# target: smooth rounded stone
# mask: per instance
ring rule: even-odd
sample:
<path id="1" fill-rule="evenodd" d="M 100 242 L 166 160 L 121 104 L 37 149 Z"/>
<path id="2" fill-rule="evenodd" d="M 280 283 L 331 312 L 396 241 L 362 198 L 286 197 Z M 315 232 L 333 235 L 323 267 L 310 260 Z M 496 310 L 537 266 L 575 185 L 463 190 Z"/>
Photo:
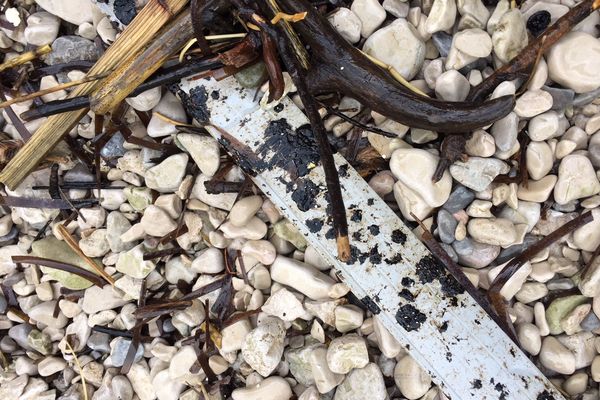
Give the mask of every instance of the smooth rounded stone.
<path id="1" fill-rule="evenodd" d="M 30 15 L 27 19 L 27 25 L 24 31 L 24 37 L 27 43 L 37 46 L 41 46 L 52 43 L 56 39 L 60 25 L 60 21 L 56 16 L 44 11 L 40 11 Z"/>
<path id="2" fill-rule="evenodd" d="M 192 262 L 191 267 L 192 270 L 198 273 L 202 273 L 215 274 L 222 272 L 225 268 L 225 264 L 224 257 L 222 251 L 214 247 L 210 247 L 198 253 Z"/>
<path id="3" fill-rule="evenodd" d="M 496 150 L 496 146 L 494 137 L 486 132 L 482 130 L 476 130 L 467 141 L 465 147 L 465 152 L 470 156 L 476 156 L 485 158 L 490 157 L 494 154 Z"/>
<path id="4" fill-rule="evenodd" d="M 477 199 L 472 202 L 467 209 L 466 212 L 469 217 L 478 218 L 491 218 L 495 216 L 490 211 L 493 206 L 493 203 L 489 201 L 479 200 Z"/>
<path id="5" fill-rule="evenodd" d="M 267 234 L 267 225 L 257 217 L 252 217 L 246 225 L 242 227 L 238 227 L 234 225 L 229 221 L 222 224 L 219 229 L 223 232 L 225 238 L 232 239 L 237 239 L 260 240 Z"/>
<path id="6" fill-rule="evenodd" d="M 153 109 L 153 113 L 157 112 L 175 121 L 186 123 L 187 121 L 187 117 L 184 109 L 180 101 L 171 92 L 167 91 L 163 95 L 159 103 Z M 151 137 L 163 137 L 178 133 L 175 125 L 162 119 L 158 115 L 153 114 L 147 127 L 147 134 Z"/>
<path id="7" fill-rule="evenodd" d="M 75 8 L 71 0 L 36 0 L 35 3 L 48 12 L 74 25 L 80 25 L 86 22 L 92 22 L 93 8 L 91 0 L 82 0 L 77 2 L 76 6 Z"/>
<path id="8" fill-rule="evenodd" d="M 408 80 L 412 80 L 420 69 L 425 59 L 426 46 L 422 41 L 418 32 L 410 23 L 403 19 L 399 18 L 387 26 L 378 30 L 367 39 L 363 47 L 364 52 L 391 66 L 401 75 Z"/>
<path id="9" fill-rule="evenodd" d="M 571 335 L 581 331 L 580 324 L 583 320 L 590 312 L 592 307 L 591 304 L 581 304 L 573 309 L 573 310 L 560 321 L 560 325 L 561 327 L 567 335 Z"/>
<path id="10" fill-rule="evenodd" d="M 590 297 L 596 297 L 600 295 L 600 260 L 596 259 L 590 266 L 585 275 L 581 279 L 578 283 L 578 287 L 583 295 Z"/>
<path id="11" fill-rule="evenodd" d="M 324 346 L 318 346 L 311 351 L 308 355 L 309 366 L 314 383 L 319 393 L 328 393 L 337 386 L 344 380 L 344 375 L 333 373 L 329 368 L 326 357 L 327 353 L 327 348 Z"/>
<path id="12" fill-rule="evenodd" d="M 384 21 L 386 17 L 386 13 L 384 9 L 377 0 L 353 0 L 350 10 L 356 15 L 361 22 L 361 35 L 366 38 L 370 37 L 373 33 Z"/>
<path id="13" fill-rule="evenodd" d="M 536 67 L 534 72 L 529 81 L 527 85 L 527 89 L 534 90 L 541 89 L 545 84 L 548 78 L 548 71 L 547 64 L 542 56 Z"/>
<path id="14" fill-rule="evenodd" d="M 110 247 L 107 238 L 107 230 L 103 229 L 97 229 L 88 236 L 83 238 L 79 241 L 79 245 L 84 254 L 89 257 L 101 257 L 110 251 Z"/>
<path id="15" fill-rule="evenodd" d="M 532 142 L 527 146 L 526 155 L 527 170 L 531 178 L 535 180 L 541 179 L 551 171 L 553 164 L 553 157 L 552 150 L 546 142 L 540 141 L 542 142 Z"/>
<path id="16" fill-rule="evenodd" d="M 558 178 L 554 175 L 548 175 L 539 180 L 530 180 L 526 188 L 523 184 L 519 185 L 517 193 L 518 200 L 521 200 L 539 203 L 543 203 L 548 199 L 554 188 Z"/>
<path id="17" fill-rule="evenodd" d="M 600 128 L 600 113 L 598 113 L 591 117 L 587 122 L 585 126 L 585 132 L 589 135 L 591 135 L 597 132 Z"/>
<path id="18" fill-rule="evenodd" d="M 264 377 L 268 377 L 277 367 L 283 354 L 286 331 L 284 322 L 278 318 L 270 317 L 257 327 L 247 334 L 242 345 L 242 354 L 244 361 L 250 365 L 254 370 Z"/>
<path id="19" fill-rule="evenodd" d="M 141 212 L 150 205 L 152 204 L 153 200 L 153 192 L 151 188 L 145 187 L 137 187 L 129 186 L 131 187 L 126 187 L 123 191 L 127 199 L 127 201 L 135 211 Z"/>
<path id="20" fill-rule="evenodd" d="M 96 286 L 93 286 L 85 290 L 81 307 L 86 314 L 95 314 L 102 311 L 118 308 L 127 303 L 127 300 L 123 298 L 120 292 L 109 285 L 105 285 L 104 287 L 100 288 Z"/>
<path id="21" fill-rule="evenodd" d="M 60 310 L 56 319 L 53 315 L 56 305 L 56 301 L 48 301 L 39 304 L 35 306 L 28 311 L 28 316 L 35 321 L 42 324 L 52 328 L 60 329 L 67 325 L 68 320 Z"/>
<path id="22" fill-rule="evenodd" d="M 445 32 L 439 32 L 433 33 L 432 37 L 432 41 L 434 45 L 442 57 L 447 57 L 452 49 L 452 45 L 453 37 Z"/>
<path id="23" fill-rule="evenodd" d="M 571 201 L 591 196 L 600 192 L 600 183 L 593 167 L 589 159 L 583 155 L 575 154 L 564 157 L 559 166 L 557 183 L 554 189 L 554 195 L 555 201 L 559 204 L 565 204 Z"/>
<path id="24" fill-rule="evenodd" d="M 237 197 L 237 193 L 231 193 L 209 194 L 206 190 L 204 183 L 212 178 L 201 173 L 197 178 L 192 189 L 192 197 L 201 201 L 207 205 L 213 207 L 224 210 L 230 210 L 235 202 Z"/>
<path id="25" fill-rule="evenodd" d="M 222 329 L 221 333 L 222 337 L 222 343 L 221 348 L 222 352 L 227 353 L 233 352 L 241 350 L 244 340 L 248 333 L 252 330 L 252 326 L 248 319 L 243 319 Z"/>
<path id="26" fill-rule="evenodd" d="M 360 40 L 361 36 L 362 23 L 358 16 L 354 12 L 349 9 L 344 7 L 340 7 L 327 17 L 329 22 L 338 32 L 342 37 L 352 44 L 356 43 Z"/>
<path id="27" fill-rule="evenodd" d="M 157 237 L 161 237 L 177 228 L 177 223 L 161 208 L 150 204 L 144 211 L 140 223 L 145 233 L 151 236 Z"/>
<path id="28" fill-rule="evenodd" d="M 544 337 L 539 355 L 539 360 L 543 366 L 553 371 L 563 374 L 570 375 L 575 371 L 575 356 L 553 336 Z"/>
<path id="29" fill-rule="evenodd" d="M 410 5 L 408 3 L 401 0 L 383 0 L 383 8 L 389 13 L 397 18 L 406 18 L 408 14 Z"/>
<path id="30" fill-rule="evenodd" d="M 351 334 L 339 337 L 332 340 L 327 351 L 327 362 L 331 371 L 335 373 L 346 374 L 355 368 L 364 368 L 369 362 L 368 354 L 365 339 L 354 334 Z"/>
<path id="31" fill-rule="evenodd" d="M 506 116 L 494 123 L 491 129 L 491 134 L 494 138 L 494 142 L 497 148 L 502 151 L 509 151 L 515 144 L 517 140 L 519 119 L 515 113 L 511 112 Z"/>
<path id="32" fill-rule="evenodd" d="M 189 345 L 187 346 L 182 346 L 172 357 L 170 361 L 168 370 L 170 378 L 174 380 L 181 380 L 181 378 L 185 379 L 186 376 L 191 375 L 190 369 L 197 360 L 197 355 L 194 346 Z"/>
<path id="33" fill-rule="evenodd" d="M 517 326 L 517 337 L 522 348 L 528 353 L 535 356 L 540 352 L 542 344 L 540 332 L 539 328 L 535 325 L 530 323 L 522 323 Z"/>
<path id="34" fill-rule="evenodd" d="M 359 307 L 352 305 L 340 305 L 335 310 L 335 326 L 337 331 L 343 333 L 349 332 L 358 328 L 362 325 L 363 321 L 363 311 Z"/>
<path id="35" fill-rule="evenodd" d="M 180 281 L 184 281 L 189 284 L 193 282 L 197 275 L 197 273 L 190 268 L 188 263 L 184 262 L 181 257 L 176 257 L 167 261 L 165 266 L 165 270 L 164 277 L 169 283 L 176 284 Z"/>
<path id="36" fill-rule="evenodd" d="M 524 19 L 521 13 L 518 9 L 514 9 L 503 14 L 497 23 L 493 32 L 492 37 L 494 52 L 498 59 L 504 63 L 508 62 L 520 52 L 528 43 L 528 37 Z"/>
<path id="37" fill-rule="evenodd" d="M 450 168 L 450 173 L 452 177 L 463 185 L 477 192 L 485 190 L 489 185 L 498 175 L 508 173 L 510 169 L 506 163 L 500 160 L 493 158 L 470 157 L 466 162 L 455 162 Z"/>
<path id="38" fill-rule="evenodd" d="M 183 180 L 188 160 L 188 155 L 184 153 L 173 155 L 167 158 L 159 164 L 147 170 L 145 176 L 145 180 L 146 184 L 149 188 L 154 189 L 162 193 L 171 193 L 176 191 Z"/>
<path id="39" fill-rule="evenodd" d="M 66 362 L 64 359 L 56 357 L 47 357 L 43 359 L 38 363 L 38 372 L 40 376 L 44 377 L 49 376 L 64 369 L 66 366 Z"/>
<path id="40" fill-rule="evenodd" d="M 437 214 L 437 233 L 441 241 L 450 245 L 455 239 L 454 235 L 458 222 L 451 213 L 444 209 L 441 209 Z"/>
<path id="41" fill-rule="evenodd" d="M 600 244 L 600 208 L 596 208 L 591 211 L 594 220 L 577 229 L 573 233 L 573 242 L 577 248 L 590 252 L 593 252 Z"/>
<path id="42" fill-rule="evenodd" d="M 434 0 L 425 24 L 426 33 L 432 34 L 441 31 L 446 31 L 453 27 L 455 21 L 457 10 L 455 0 Z"/>
<path id="43" fill-rule="evenodd" d="M 17 256 L 26 255 L 26 252 L 22 250 L 19 246 L 15 245 L 6 246 L 0 247 L 0 276 L 9 274 L 13 272 L 16 268 L 16 264 L 12 260 L 12 256 Z M 32 250 L 35 243 L 35 241 L 32 245 Z"/>
<path id="44" fill-rule="evenodd" d="M 469 93 L 470 85 L 466 78 L 456 70 L 448 70 L 440 75 L 436 80 L 435 91 L 437 98 L 447 101 L 464 101 Z"/>
<path id="45" fill-rule="evenodd" d="M 458 260 L 461 265 L 478 269 L 488 266 L 497 257 L 500 252 L 501 248 L 500 246 L 489 245 L 470 240 L 467 238 L 463 240 L 453 242 L 452 247 L 458 256 Z"/>
<path id="46" fill-rule="evenodd" d="M 301 317 L 306 314 L 305 310 L 302 303 L 293 293 L 283 287 L 269 297 L 262 307 L 262 311 L 267 314 L 278 318 L 284 321 L 291 322 Z"/>
<path id="47" fill-rule="evenodd" d="M 229 215 L 229 220 L 234 226 L 241 227 L 245 226 L 255 215 L 261 208 L 263 203 L 263 197 L 256 195 L 243 198 L 236 202 L 231 209 Z"/>
<path id="48" fill-rule="evenodd" d="M 179 400 L 181 394 L 186 387 L 186 385 L 175 380 L 171 379 L 168 369 L 164 369 L 156 374 L 152 379 L 152 387 L 155 393 L 158 400 Z"/>
<path id="49" fill-rule="evenodd" d="M 449 197 L 452 186 L 452 179 L 446 171 L 438 182 L 434 183 L 430 180 L 437 166 L 438 157 L 424 150 L 418 149 L 396 149 L 392 155 L 390 162 L 390 169 L 396 178 L 425 201 L 428 206 L 433 207 L 438 207 L 444 204 Z"/>
<path id="50" fill-rule="evenodd" d="M 520 118 L 532 118 L 551 109 L 553 104 L 553 99 L 549 92 L 541 90 L 528 90 L 517 99 L 514 111 Z"/>
<path id="51" fill-rule="evenodd" d="M 536 116 L 530 120 L 528 127 L 528 136 L 535 142 L 540 142 L 556 136 L 560 129 L 559 114 L 554 111 L 549 111 Z"/>
<path id="52" fill-rule="evenodd" d="M 591 312 L 581 321 L 580 325 L 581 329 L 585 331 L 595 331 L 599 329 L 600 329 L 600 320 L 595 313 L 596 312 Z"/>
<path id="53" fill-rule="evenodd" d="M 560 323 L 560 321 L 575 309 L 576 307 L 585 303 L 589 300 L 587 297 L 580 295 L 572 295 L 555 299 L 548 307 L 546 311 L 546 318 L 551 334 L 556 335 L 562 333 L 564 330 Z"/>
<path id="54" fill-rule="evenodd" d="M 155 107 L 159 102 L 161 98 L 161 87 L 157 87 L 145 91 L 141 93 L 136 96 L 130 97 L 125 100 L 130 106 L 136 110 L 144 112 L 149 111 Z"/>
<path id="55" fill-rule="evenodd" d="M 574 104 L 575 93 L 572 89 L 568 89 L 557 87 L 550 87 L 544 85 L 541 89 L 551 94 L 553 101 L 553 105 L 551 109 L 557 111 L 564 111 L 568 107 Z"/>
<path id="56" fill-rule="evenodd" d="M 504 247 L 509 246 L 515 242 L 517 238 L 517 234 L 515 227 L 511 221 L 503 218 L 474 218 L 469 220 L 467 227 L 469 233 L 473 239 L 481 243 L 492 245 L 498 245 Z"/>
<path id="57" fill-rule="evenodd" d="M 433 207 L 427 204 L 427 202 L 416 192 L 407 185 L 403 184 L 401 181 L 397 181 L 394 185 L 394 197 L 403 216 L 405 218 L 410 221 L 414 221 L 414 217 L 423 220 L 429 216 L 433 212 Z"/>
<path id="58" fill-rule="evenodd" d="M 128 251 L 120 253 L 116 265 L 117 271 L 121 272 L 133 278 L 140 279 L 144 278 L 152 271 L 156 268 L 156 264 L 151 260 L 143 260 L 144 248 L 142 244 L 141 244 Z"/>
<path id="59" fill-rule="evenodd" d="M 600 41 L 592 35 L 582 32 L 569 32 L 559 42 L 552 46 L 547 55 L 547 60 L 550 78 L 554 81 L 565 87 L 573 90 L 577 93 L 584 93 L 600 88 L 600 78 L 597 73 L 600 68 Z"/>
<path id="60" fill-rule="evenodd" d="M 113 340 L 110 344 L 111 350 L 110 356 L 111 364 L 116 367 L 121 367 L 124 363 L 130 347 L 131 345 L 131 340 L 122 337 L 118 337 Z M 143 358 L 144 349 L 142 344 L 138 344 L 135 354 L 134 359 L 134 363 L 139 361 Z"/>
<path id="61" fill-rule="evenodd" d="M 45 56 L 44 60 L 46 64 L 51 65 L 66 63 L 74 61 L 94 61 L 98 59 L 99 53 L 97 48 L 93 42 L 78 36 L 67 35 L 58 37 L 52 44 L 52 52 Z"/>
<path id="62" fill-rule="evenodd" d="M 466 208 L 475 198 L 475 194 L 464 186 L 457 185 L 452 192 L 447 200 L 442 207 L 444 209 L 451 213 L 455 213 Z"/>
<path id="63" fill-rule="evenodd" d="M 331 278 L 310 265 L 301 262 L 293 259 L 282 256 L 277 256 L 270 269 L 271 275 L 271 279 L 278 283 L 292 287 L 303 294 L 314 300 L 325 300 L 329 299 L 328 294 L 331 288 L 335 283 Z"/>
<path id="64" fill-rule="evenodd" d="M 192 134 L 178 134 L 176 137 L 176 143 L 184 150 L 188 152 L 203 174 L 211 177 L 218 171 L 220 164 L 220 148 L 217 140 L 211 137 Z"/>
<path id="65" fill-rule="evenodd" d="M 581 332 L 571 335 L 564 335 L 556 336 L 556 339 L 572 353 L 575 357 L 575 369 L 585 368 L 591 365 L 593 359 L 597 353 L 595 344 L 594 344 L 596 336 L 590 332 Z"/>
<path id="66" fill-rule="evenodd" d="M 562 388 L 568 395 L 572 396 L 576 396 L 583 393 L 586 389 L 588 385 L 588 381 L 589 377 L 587 373 L 583 372 L 579 372 L 571 376 L 563 383 Z"/>
<path id="67" fill-rule="evenodd" d="M 243 244 L 241 251 L 243 256 L 249 256 L 254 258 L 264 265 L 271 265 L 274 261 L 277 255 L 276 250 L 273 244 L 266 240 L 250 240 Z"/>
<path id="68" fill-rule="evenodd" d="M 522 303 L 527 304 L 540 299 L 548 294 L 548 289 L 544 283 L 536 282 L 525 282 L 517 294 L 515 295 L 518 301 Z"/>
<path id="69" fill-rule="evenodd" d="M 25 324 L 18 324 L 20 325 L 15 325 L 8 329 L 8 337 L 13 340 L 21 347 L 26 350 L 32 350 L 33 348 L 29 343 L 28 339 L 29 335 L 33 330 L 32 326 Z"/>
<path id="70" fill-rule="evenodd" d="M 463 53 L 473 57 L 482 58 L 489 56 L 492 50 L 492 41 L 488 33 L 481 29 L 475 28 L 471 29 L 466 29 L 456 33 L 454 39 L 453 43 L 456 48 Z"/>
<path id="71" fill-rule="evenodd" d="M 410 400 L 418 399 L 424 395 L 428 391 L 431 386 L 431 379 L 427 373 L 421 368 L 413 358 L 407 355 L 398 361 L 394 370 L 394 380 L 396 384 L 403 396 Z"/>
<path id="72" fill-rule="evenodd" d="M 348 400 L 361 399 L 384 400 L 388 398 L 382 373 L 377 365 L 373 363 L 369 363 L 363 368 L 353 370 L 349 373 L 341 384 L 337 388 L 333 400 Z"/>
<path id="73" fill-rule="evenodd" d="M 273 376 L 263 380 L 257 384 L 248 386 L 244 388 L 238 388 L 233 391 L 231 395 L 233 400 L 287 400 L 291 398 L 293 394 L 290 385 L 286 379 L 278 376 Z"/>
<path id="74" fill-rule="evenodd" d="M 152 381 L 148 367 L 145 363 L 136 363 L 131 366 L 129 371 L 126 375 L 130 382 L 132 386 L 134 391 L 141 400 L 152 400 L 156 399 L 156 395 L 153 388 Z"/>

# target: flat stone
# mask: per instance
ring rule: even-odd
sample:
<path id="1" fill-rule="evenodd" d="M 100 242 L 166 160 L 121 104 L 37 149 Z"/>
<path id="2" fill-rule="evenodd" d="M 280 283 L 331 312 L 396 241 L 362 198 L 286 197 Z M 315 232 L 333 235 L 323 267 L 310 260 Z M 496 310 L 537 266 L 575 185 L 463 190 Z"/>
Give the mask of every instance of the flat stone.
<path id="1" fill-rule="evenodd" d="M 311 363 L 311 356 L 314 350 L 322 346 L 318 343 L 314 343 L 295 349 L 288 349 L 285 353 L 285 359 L 289 366 L 290 372 L 295 379 L 301 384 L 305 386 L 315 385 L 315 380 L 313 376 L 313 369 Z"/>
<path id="2" fill-rule="evenodd" d="M 161 99 L 161 87 L 157 87 L 145 91 L 135 96 L 127 98 L 125 101 L 136 110 L 144 112 L 152 110 L 158 104 Z"/>
<path id="3" fill-rule="evenodd" d="M 577 93 L 582 93 L 592 91 L 600 87 L 600 76 L 596 73 L 600 68 L 600 41 L 592 35 L 582 32 L 571 32 L 566 34 L 563 38 L 550 49 L 546 58 L 548 65 L 550 78 L 565 87 L 573 90 Z"/>
<path id="4" fill-rule="evenodd" d="M 541 179 L 551 171 L 554 162 L 552 150 L 548 144 L 542 141 L 543 142 L 532 142 L 527 146 L 526 155 L 527 170 L 531 178 L 535 180 Z"/>
<path id="5" fill-rule="evenodd" d="M 147 186 L 162 193 L 171 193 L 176 191 L 181 183 L 184 176 L 188 160 L 188 155 L 183 153 L 174 155 L 167 158 L 159 164 L 147 170 L 145 176 L 145 181 Z"/>
<path id="6" fill-rule="evenodd" d="M 546 318 L 551 334 L 556 335 L 561 333 L 565 330 L 560 326 L 560 321 L 578 306 L 585 303 L 589 299 L 584 296 L 578 295 L 573 295 L 571 296 L 561 297 L 554 300 L 548 307 L 546 311 Z"/>
<path id="7" fill-rule="evenodd" d="M 468 227 L 468 231 L 473 239 L 481 243 L 492 245 L 498 245 L 503 247 L 507 247 L 513 244 L 517 238 L 515 227 L 511 221 L 503 218 L 474 218 L 469 220 Z"/>
<path id="8" fill-rule="evenodd" d="M 56 307 L 56 301 L 48 301 L 39 304 L 30 309 L 27 315 L 32 319 L 40 323 L 49 327 L 59 329 L 67 326 L 68 320 L 60 310 L 56 318 L 52 315 Z"/>
<path id="9" fill-rule="evenodd" d="M 97 48 L 93 42 L 78 36 L 65 35 L 57 38 L 51 45 L 53 51 L 47 55 L 46 55 L 44 60 L 48 65 L 52 65 L 66 63 L 73 61 L 95 61 L 99 58 L 99 53 Z"/>
<path id="10" fill-rule="evenodd" d="M 458 222 L 451 213 L 445 210 L 446 209 L 441 209 L 437 214 L 437 233 L 439 236 L 441 241 L 445 243 L 450 244 L 456 239 L 454 235 Z"/>
<path id="11" fill-rule="evenodd" d="M 509 169 L 508 165 L 503 161 L 493 158 L 470 157 L 467 162 L 455 162 L 450 168 L 450 173 L 454 179 L 458 181 L 463 185 L 477 192 L 485 190 L 497 175 L 508 173 Z"/>
<path id="12" fill-rule="evenodd" d="M 244 388 L 237 388 L 232 393 L 232 400 L 289 400 L 292 396 L 292 391 L 288 382 L 284 378 L 277 376 L 273 376 L 264 380 L 257 384 L 248 386 Z"/>
<path id="13" fill-rule="evenodd" d="M 432 34 L 441 31 L 446 31 L 453 27 L 455 21 L 457 10 L 455 0 L 434 0 L 425 25 L 426 33 Z"/>
<path id="14" fill-rule="evenodd" d="M 452 45 L 453 37 L 445 32 L 437 32 L 432 35 L 432 41 L 435 46 L 442 57 L 446 57 L 449 55 Z"/>
<path id="15" fill-rule="evenodd" d="M 394 370 L 394 380 L 402 395 L 409 399 L 417 399 L 422 397 L 429 389 L 431 385 L 431 379 L 427 373 L 421 368 L 413 358 L 408 355 L 406 355 L 399 360 Z"/>
<path id="16" fill-rule="evenodd" d="M 453 44 L 457 49 L 463 53 L 473 57 L 481 58 L 489 56 L 492 50 L 492 41 L 488 33 L 481 29 L 477 28 L 466 29 L 456 33 L 454 39 Z"/>
<path id="17" fill-rule="evenodd" d="M 560 128 L 559 114 L 554 111 L 549 111 L 544 113 L 537 115 L 530 120 L 528 127 L 528 135 L 532 141 L 544 141 L 558 135 Z"/>
<path id="18" fill-rule="evenodd" d="M 282 256 L 278 256 L 271 266 L 271 277 L 274 281 L 293 288 L 314 300 L 324 300 L 329 298 L 329 291 L 335 282 L 328 276 L 324 274 L 315 268 L 309 265 L 293 259 Z"/>
<path id="19" fill-rule="evenodd" d="M 463 210 L 475 199 L 475 195 L 472 191 L 461 185 L 457 185 L 450 195 L 448 199 L 442 207 L 446 210 L 451 213 L 455 213 L 461 210 Z"/>
<path id="20" fill-rule="evenodd" d="M 591 196 L 600 192 L 600 183 L 591 162 L 586 156 L 573 154 L 563 158 L 559 166 L 557 183 L 554 189 L 554 195 L 555 201 L 559 204 L 565 204 L 571 201 Z"/>
<path id="21" fill-rule="evenodd" d="M 494 138 L 494 142 L 498 150 L 503 151 L 508 151 L 512 149 L 517 140 L 519 119 L 515 113 L 511 112 L 506 116 L 494 123 L 491 129 L 491 134 Z"/>
<path id="22" fill-rule="evenodd" d="M 550 93 L 540 90 L 528 90 L 517 99 L 514 111 L 520 118 L 530 118 L 552 109 L 553 104 L 553 99 Z"/>
<path id="23" fill-rule="evenodd" d="M 570 375 L 575 371 L 575 356 L 555 338 L 551 336 L 547 336 L 543 341 L 539 357 L 541 364 L 547 368 L 558 373 Z"/>
<path id="24" fill-rule="evenodd" d="M 378 400 L 384 400 L 388 398 L 382 373 L 377 365 L 373 363 L 369 363 L 364 368 L 354 369 L 346 376 L 346 378 L 337 388 L 333 400 L 339 400 L 369 399 Z"/>
<path id="25" fill-rule="evenodd" d="M 142 227 L 145 233 L 151 236 L 157 237 L 161 237 L 176 229 L 178 224 L 169 216 L 169 214 L 159 207 L 151 205 L 146 208 L 140 221 Z"/>
<path id="26" fill-rule="evenodd" d="M 553 100 L 553 105 L 551 109 L 555 111 L 564 111 L 568 106 L 574 105 L 575 93 L 572 89 L 568 89 L 564 88 L 556 87 L 543 86 L 541 89 L 547 92 L 552 96 Z"/>
<path id="27" fill-rule="evenodd" d="M 518 199 L 533 202 L 542 203 L 548 199 L 556 183 L 557 179 L 556 175 L 548 175 L 538 181 L 530 180 L 527 186 L 519 185 L 518 189 L 517 194 Z"/>
<path id="28" fill-rule="evenodd" d="M 157 105 L 153 108 L 153 112 L 156 112 L 173 120 L 178 122 L 185 123 L 187 122 L 187 116 L 180 100 L 170 92 L 166 91 Z M 162 137 L 171 135 L 177 133 L 177 129 L 173 123 L 165 121 L 156 115 L 153 115 L 147 127 L 147 134 L 151 137 Z"/>
<path id="29" fill-rule="evenodd" d="M 291 322 L 302 316 L 306 313 L 301 301 L 291 292 L 283 287 L 269 297 L 262 307 L 262 311 L 269 315 L 277 317 L 284 321 Z"/>

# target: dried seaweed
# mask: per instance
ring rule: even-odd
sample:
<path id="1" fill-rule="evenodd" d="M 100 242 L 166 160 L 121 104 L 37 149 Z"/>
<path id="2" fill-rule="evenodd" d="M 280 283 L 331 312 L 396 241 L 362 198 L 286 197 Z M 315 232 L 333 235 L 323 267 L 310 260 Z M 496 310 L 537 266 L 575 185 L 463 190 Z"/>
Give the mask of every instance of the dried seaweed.
<path id="1" fill-rule="evenodd" d="M 27 255 L 25 256 L 12 256 L 12 261 L 16 263 L 22 263 L 38 265 L 71 273 L 85 279 L 99 287 L 103 287 L 105 283 L 101 277 L 90 271 L 72 264 L 40 257 Z"/>
<path id="2" fill-rule="evenodd" d="M 182 248 L 178 247 L 172 247 L 174 248 L 170 248 L 152 252 L 143 255 L 143 259 L 144 261 L 151 260 L 158 258 L 186 253 Z"/>
<path id="3" fill-rule="evenodd" d="M 187 294 L 183 296 L 180 300 L 191 300 L 203 296 L 216 290 L 221 289 L 227 280 L 227 276 L 224 276 L 206 285 Z"/>
<path id="4" fill-rule="evenodd" d="M 191 306 L 192 302 L 189 300 L 185 300 L 181 299 L 183 300 L 178 300 L 155 304 L 151 304 L 139 307 L 137 309 L 134 313 L 137 319 L 143 319 L 152 318 L 173 313 L 174 312 L 183 310 Z"/>

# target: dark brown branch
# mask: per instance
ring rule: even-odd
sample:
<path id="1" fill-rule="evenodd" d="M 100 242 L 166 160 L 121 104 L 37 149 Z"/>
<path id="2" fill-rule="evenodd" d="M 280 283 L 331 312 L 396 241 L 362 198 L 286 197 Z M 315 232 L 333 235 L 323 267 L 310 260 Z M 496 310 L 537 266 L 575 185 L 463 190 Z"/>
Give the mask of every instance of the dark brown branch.
<path id="1" fill-rule="evenodd" d="M 60 199 L 53 199 L 31 198 L 7 196 L 0 196 L 0 205 L 3 206 L 29 208 L 37 208 L 60 209 L 71 209 L 72 205 L 81 208 L 89 207 L 98 203 L 98 199 L 72 200 L 70 205 L 67 201 Z"/>
<path id="2" fill-rule="evenodd" d="M 37 265 L 59 270 L 77 275 L 87 280 L 96 286 L 103 287 L 105 283 L 101 277 L 90 271 L 72 264 L 62 262 L 40 257 L 30 256 L 12 256 L 12 261 L 15 263 L 24 263 Z"/>
<path id="3" fill-rule="evenodd" d="M 275 100 L 279 100 L 282 96 L 284 92 L 284 78 L 278 58 L 276 45 L 273 39 L 263 30 L 261 32 L 261 36 L 263 52 L 263 60 L 269 76 L 269 94 L 268 101 L 269 103 Z"/>

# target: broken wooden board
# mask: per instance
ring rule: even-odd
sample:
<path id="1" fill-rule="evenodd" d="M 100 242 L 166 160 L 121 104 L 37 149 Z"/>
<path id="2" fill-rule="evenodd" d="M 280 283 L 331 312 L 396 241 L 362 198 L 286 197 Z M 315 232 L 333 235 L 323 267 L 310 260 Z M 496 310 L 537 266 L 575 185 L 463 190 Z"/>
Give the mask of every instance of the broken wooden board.
<path id="1" fill-rule="evenodd" d="M 334 268 L 355 294 L 430 375 L 435 383 L 452 399 L 555 400 L 565 399 L 548 380 L 442 266 L 399 218 L 342 157 L 335 157 L 347 210 L 353 258 L 346 264 L 336 259 L 337 249 L 330 224 L 326 219 L 326 187 L 323 169 L 318 165 L 318 155 L 306 117 L 292 101 L 287 98 L 270 110 L 262 109 L 254 98 L 255 90 L 242 89 L 232 77 L 222 81 L 208 80 L 181 81 L 179 94 L 191 115 L 208 129 L 252 177 L 256 184 Z"/>

